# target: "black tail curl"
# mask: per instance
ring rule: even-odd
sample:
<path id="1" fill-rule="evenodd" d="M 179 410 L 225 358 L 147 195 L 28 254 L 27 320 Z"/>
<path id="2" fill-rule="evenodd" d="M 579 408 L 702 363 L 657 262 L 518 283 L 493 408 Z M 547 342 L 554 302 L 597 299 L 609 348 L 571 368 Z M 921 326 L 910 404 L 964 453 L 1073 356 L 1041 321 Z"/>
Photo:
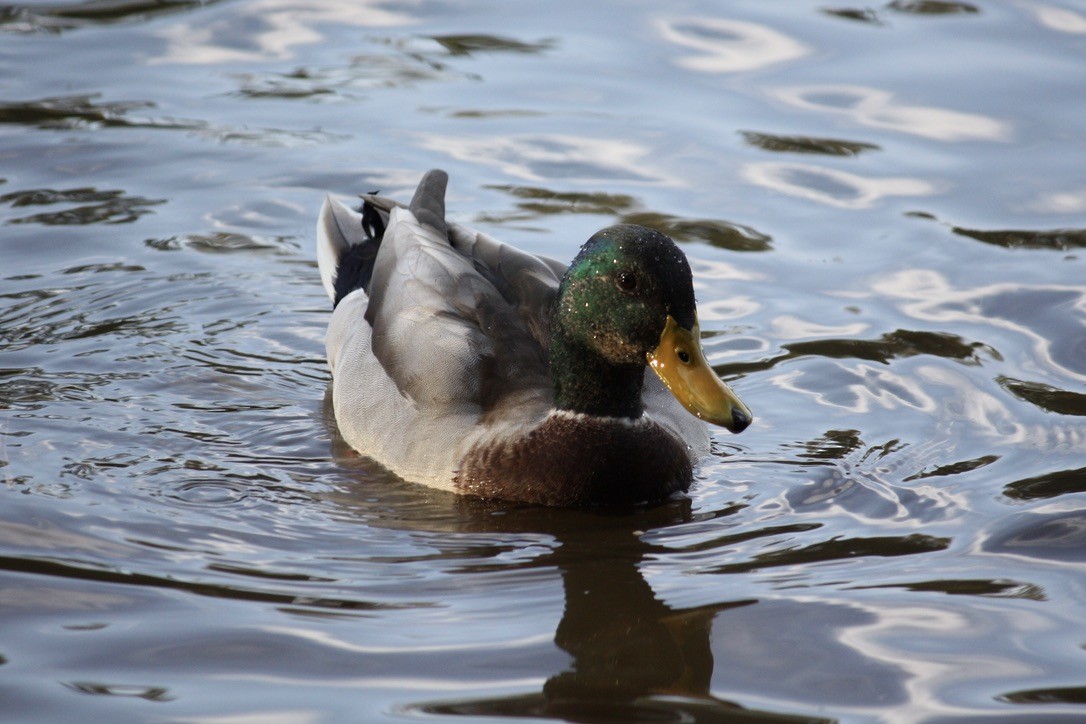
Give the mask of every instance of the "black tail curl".
<path id="1" fill-rule="evenodd" d="M 353 291 L 360 288 L 368 293 L 377 254 L 386 229 L 386 224 L 379 211 L 368 202 L 364 201 L 360 210 L 362 216 L 361 225 L 366 238 L 361 242 L 351 246 L 338 258 L 334 288 L 335 296 L 333 308 L 345 297 Z"/>
<path id="2" fill-rule="evenodd" d="M 362 227 L 369 240 L 376 240 L 379 244 L 383 236 L 386 228 L 386 224 L 380 213 L 371 203 L 364 201 L 360 210 L 362 217 Z M 380 190 L 375 190 L 368 195 L 375 196 L 379 194 Z"/>

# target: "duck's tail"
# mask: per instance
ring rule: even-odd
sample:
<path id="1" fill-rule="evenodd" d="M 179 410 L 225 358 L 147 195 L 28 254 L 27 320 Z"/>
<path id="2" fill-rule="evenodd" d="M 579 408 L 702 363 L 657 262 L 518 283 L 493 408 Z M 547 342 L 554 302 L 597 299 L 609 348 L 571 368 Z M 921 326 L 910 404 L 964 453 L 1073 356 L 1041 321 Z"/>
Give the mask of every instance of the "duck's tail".
<path id="1" fill-rule="evenodd" d="M 386 226 L 378 214 L 367 212 L 367 204 L 363 205 L 362 212 L 355 211 L 329 196 L 323 204 L 317 223 L 317 257 L 323 285 L 334 306 L 351 291 L 368 286 L 377 252 Z"/>
<path id="2" fill-rule="evenodd" d="M 427 172 L 421 180 L 409 205 L 410 210 L 420 224 L 431 227 L 442 236 L 447 238 L 448 232 L 445 216 L 445 195 L 449 176 L 443 170 L 435 169 Z"/>
<path id="3" fill-rule="evenodd" d="M 368 293 L 376 257 L 388 223 L 391 210 L 402 204 L 374 192 L 360 195 L 363 200 L 362 208 L 357 212 L 329 196 L 323 204 L 317 223 L 317 257 L 323 285 L 335 307 L 348 293 L 360 288 Z M 432 227 L 444 236 L 448 233 L 444 217 L 444 198 L 448 175 L 442 170 L 430 170 L 421 180 L 409 207 L 419 222 Z"/>

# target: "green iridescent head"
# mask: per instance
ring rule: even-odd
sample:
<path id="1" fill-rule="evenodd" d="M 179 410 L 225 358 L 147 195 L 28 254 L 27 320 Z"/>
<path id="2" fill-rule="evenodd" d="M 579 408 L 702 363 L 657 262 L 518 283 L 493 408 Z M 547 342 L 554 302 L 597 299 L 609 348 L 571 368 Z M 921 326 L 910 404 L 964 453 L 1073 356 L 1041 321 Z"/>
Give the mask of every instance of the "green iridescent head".
<path id="1" fill-rule="evenodd" d="M 642 414 L 641 389 L 645 365 L 649 363 L 677 398 L 695 415 L 738 431 L 750 423 L 750 414 L 705 363 L 700 345 L 691 270 L 684 254 L 670 238 L 656 231 L 633 225 L 617 225 L 598 232 L 582 248 L 568 270 L 560 286 L 552 323 L 551 366 L 556 408 L 588 414 L 635 418 Z"/>

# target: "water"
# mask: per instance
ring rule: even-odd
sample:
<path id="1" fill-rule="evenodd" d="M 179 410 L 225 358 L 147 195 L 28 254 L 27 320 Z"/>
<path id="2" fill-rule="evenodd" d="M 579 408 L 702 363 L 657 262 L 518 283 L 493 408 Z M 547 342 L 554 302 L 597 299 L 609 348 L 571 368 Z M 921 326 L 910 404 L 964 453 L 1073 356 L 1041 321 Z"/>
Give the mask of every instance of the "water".
<path id="1" fill-rule="evenodd" d="M 0 538 L 0 697 L 5 721 L 304 722 L 539 718 L 560 721 L 844 721 L 1077 720 L 1086 715 L 1086 344 L 1085 7 L 1067 0 L 1038 3 L 894 2 L 875 6 L 815 3 L 343 2 L 43 2 L 0 7 Z M 568 259 L 595 229 L 624 219 L 671 232 L 692 259 L 710 359 L 755 411 L 756 425 L 737 438 L 720 430 L 688 499 L 645 510 L 593 513 L 478 503 L 400 482 L 344 446 L 327 411 L 323 334 L 329 311 L 314 262 L 313 225 L 322 197 L 376 189 L 403 198 L 426 167 L 447 168 L 454 217 L 531 251 Z"/>

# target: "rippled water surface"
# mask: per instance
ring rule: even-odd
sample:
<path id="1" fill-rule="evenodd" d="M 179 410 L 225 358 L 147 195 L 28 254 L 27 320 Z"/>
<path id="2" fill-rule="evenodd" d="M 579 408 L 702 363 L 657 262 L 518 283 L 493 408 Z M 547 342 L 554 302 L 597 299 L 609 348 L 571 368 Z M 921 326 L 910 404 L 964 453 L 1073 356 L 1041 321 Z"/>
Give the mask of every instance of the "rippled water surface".
<path id="1" fill-rule="evenodd" d="M 1070 0 L 1043 2 L 585 2 L 33 0 L 0 7 L 0 255 L 0 703 L 5 721 L 311 722 L 541 718 L 558 721 L 1054 721 L 1086 718 L 1086 218 L 1086 7 Z M 454 218 L 532 251 L 568 259 L 595 229 L 621 220 L 654 226 L 676 237 L 692 261 L 710 359 L 755 411 L 756 423 L 740 437 L 719 430 L 688 499 L 644 510 L 597 513 L 485 504 L 402 483 L 344 446 L 327 411 L 323 333 L 330 313 L 314 261 L 314 221 L 323 197 L 377 189 L 403 197 L 427 167 L 448 169 Z"/>

